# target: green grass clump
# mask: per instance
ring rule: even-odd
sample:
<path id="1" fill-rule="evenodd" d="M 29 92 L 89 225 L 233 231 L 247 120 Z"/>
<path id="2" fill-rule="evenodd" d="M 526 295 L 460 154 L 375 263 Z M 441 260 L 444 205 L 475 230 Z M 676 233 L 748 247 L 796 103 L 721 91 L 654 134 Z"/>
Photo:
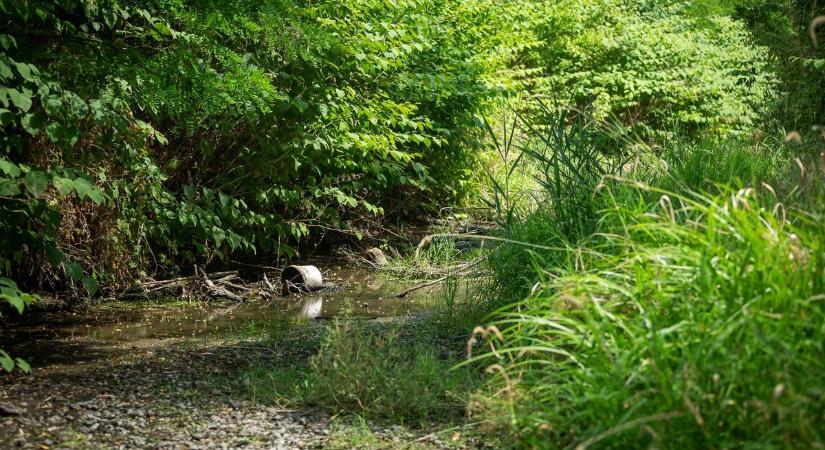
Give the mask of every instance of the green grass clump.
<path id="1" fill-rule="evenodd" d="M 654 190 L 637 189 L 632 183 L 613 183 L 609 193 L 604 190 L 605 182 L 578 183 L 562 175 L 562 183 L 556 182 L 553 170 L 546 169 L 542 185 L 553 186 L 566 183 L 562 192 L 548 192 L 547 196 L 577 201 L 551 201 L 508 225 L 504 231 L 504 236 L 515 241 L 547 247 L 547 249 L 517 245 L 499 246 L 488 254 L 487 266 L 494 276 L 487 296 L 498 298 L 498 306 L 524 298 L 541 278 L 544 271 L 577 263 L 568 252 L 560 251 L 570 246 L 587 246 L 587 240 L 606 229 L 610 215 L 605 216 L 604 211 L 615 209 L 616 205 L 626 208 L 634 208 L 638 214 L 645 214 L 645 205 L 660 202 L 661 193 Z M 621 172 L 605 173 L 607 183 L 614 177 L 643 182 L 659 189 L 679 194 L 694 192 L 716 193 L 721 189 L 768 185 L 779 196 L 798 194 L 799 179 L 796 173 L 787 173 L 792 164 L 787 149 L 768 146 L 753 147 L 737 141 L 719 143 L 710 141 L 694 143 L 679 141 L 659 154 L 647 152 L 627 162 Z M 575 217 L 589 225 L 573 232 L 563 226 L 558 217 Z M 558 133 L 573 133 L 567 140 L 581 142 L 576 130 L 563 130 Z M 812 161 L 804 163 L 811 167 L 808 171 L 818 171 L 818 162 Z M 536 162 L 528 158 L 527 164 L 547 165 L 543 157 Z M 811 196 L 795 195 L 794 202 L 807 201 Z M 581 153 L 577 147 L 574 153 Z"/>
<path id="2" fill-rule="evenodd" d="M 825 203 L 808 201 L 804 211 L 776 198 L 770 187 L 737 189 L 716 185 L 714 194 L 687 190 L 681 194 L 631 182 L 604 189 L 605 204 L 597 233 L 557 254 L 558 267 L 548 267 L 535 294 L 500 311 L 495 324 L 503 335 L 489 334 L 497 350 L 477 357 L 488 362 L 498 376 L 489 388 L 498 392 L 487 397 L 488 412 L 526 445 L 541 447 L 655 448 L 815 448 L 825 445 L 825 268 Z M 509 411 L 505 420 L 499 411 Z"/>
<path id="3" fill-rule="evenodd" d="M 439 347 L 428 339 L 417 336 L 404 336 L 399 329 L 371 329 L 344 322 L 335 324 L 328 334 L 319 352 L 310 360 L 306 397 L 309 403 L 321 405 L 335 412 L 348 412 L 378 419 L 386 419 L 404 423 L 424 423 L 432 419 L 446 419 L 459 417 L 463 414 L 465 404 L 462 395 L 472 388 L 473 379 L 469 369 L 450 370 L 452 361 L 439 354 Z"/>
<path id="4" fill-rule="evenodd" d="M 273 363 L 253 365 L 243 376 L 247 391 L 257 401 L 270 402 L 286 407 L 310 407 L 322 409 L 330 413 L 356 416 L 379 422 L 429 428 L 432 423 L 449 423 L 462 417 L 470 392 L 477 387 L 480 378 L 477 372 L 467 368 L 452 370 L 461 348 L 466 333 L 462 333 L 459 341 L 448 339 L 426 320 L 403 323 L 373 323 L 351 319 L 337 321 L 328 325 L 320 335 L 299 334 L 297 342 L 290 332 L 273 343 L 273 350 L 281 353 Z"/>

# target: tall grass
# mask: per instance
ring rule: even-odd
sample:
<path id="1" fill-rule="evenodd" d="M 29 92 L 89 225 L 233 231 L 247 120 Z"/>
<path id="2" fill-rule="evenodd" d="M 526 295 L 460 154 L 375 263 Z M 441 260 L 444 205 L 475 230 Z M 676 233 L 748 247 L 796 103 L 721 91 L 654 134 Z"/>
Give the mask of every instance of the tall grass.
<path id="1" fill-rule="evenodd" d="M 627 152 L 624 146 L 614 145 L 617 150 L 605 152 L 606 145 L 622 140 L 604 132 L 606 124 L 597 122 L 578 112 L 550 107 L 538 98 L 533 105 L 534 113 L 528 116 L 518 114 L 510 130 L 505 127 L 503 139 L 488 123 L 487 130 L 499 153 L 503 155 L 518 154 L 508 168 L 503 182 L 491 182 L 495 199 L 505 199 L 490 204 L 498 216 L 503 235 L 512 241 L 527 242 L 552 249 L 572 244 L 594 232 L 599 216 L 600 202 L 592 195 L 605 177 L 619 175 L 627 161 Z M 488 295 L 505 302 L 523 297 L 534 283 L 537 267 L 560 264 L 558 252 L 518 246 L 500 246 L 489 255 L 488 266 L 494 275 L 494 282 Z M 514 187 L 507 182 L 513 173 L 532 174 L 531 205 L 539 206 L 525 211 L 521 202 L 509 199 L 520 199 L 525 195 L 517 190 L 528 185 L 523 180 Z M 525 170 L 518 166 L 529 166 Z"/>
<path id="2" fill-rule="evenodd" d="M 494 324 L 502 334 L 486 333 L 494 350 L 472 357 L 489 365 L 496 376 L 482 402 L 487 415 L 527 446 L 546 448 L 729 448 L 812 448 L 825 446 L 825 301 L 825 223 L 821 168 L 800 166 L 798 172 L 781 152 L 755 152 L 742 146 L 699 145 L 666 152 L 659 168 L 647 163 L 645 174 L 627 174 L 630 179 L 607 181 L 591 197 L 600 212 L 594 232 L 576 240 L 560 239 L 552 211 L 539 211 L 522 223 L 522 241 L 555 239 L 560 250 L 530 255 L 538 284 L 530 296 L 499 309 Z M 796 180 L 782 189 L 767 182 L 784 178 Z M 508 259 L 493 276 L 506 278 Z"/>

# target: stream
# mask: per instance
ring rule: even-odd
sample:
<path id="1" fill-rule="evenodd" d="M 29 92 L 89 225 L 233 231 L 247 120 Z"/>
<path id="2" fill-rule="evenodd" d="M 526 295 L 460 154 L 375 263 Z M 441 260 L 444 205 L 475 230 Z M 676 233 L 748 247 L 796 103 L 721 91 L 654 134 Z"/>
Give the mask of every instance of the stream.
<path id="1" fill-rule="evenodd" d="M 290 410 L 248 397 L 238 377 L 253 364 L 293 364 L 285 361 L 306 361 L 313 353 L 312 344 L 304 344 L 299 340 L 269 348 L 259 340 L 277 328 L 304 330 L 310 337 L 332 319 L 387 320 L 414 317 L 432 308 L 444 296 L 439 285 L 421 289 L 402 299 L 396 296 L 416 283 L 387 279 L 372 271 L 327 263 L 324 272 L 325 282 L 335 287 L 318 293 L 244 302 L 188 302 L 177 299 L 103 302 L 76 310 L 30 313 L 12 322 L 5 322 L 0 332 L 0 348 L 31 363 L 32 374 L 0 374 L 0 448 L 177 449 L 185 450 L 223 448 L 300 449 L 326 447 L 334 430 L 331 416 L 315 410 Z M 393 440 L 415 438 L 387 428 L 379 431 Z"/>
<path id="2" fill-rule="evenodd" d="M 255 328 L 259 325 L 280 321 L 299 322 L 309 320 L 326 320 L 338 318 L 362 318 L 372 319 L 411 316 L 425 311 L 431 307 L 439 287 L 435 286 L 417 291 L 404 298 L 396 298 L 397 294 L 416 283 L 389 279 L 369 270 L 338 265 L 325 268 L 324 280 L 331 288 L 321 292 L 270 299 L 257 299 L 241 303 L 227 302 L 188 302 L 171 299 L 160 301 L 117 302 L 112 306 L 91 306 L 82 310 L 27 314 L 11 326 L 0 329 L 0 346 L 14 356 L 25 358 L 35 369 L 56 365 L 84 364 L 96 359 L 136 347 L 151 347 L 184 340 L 213 339 Z"/>

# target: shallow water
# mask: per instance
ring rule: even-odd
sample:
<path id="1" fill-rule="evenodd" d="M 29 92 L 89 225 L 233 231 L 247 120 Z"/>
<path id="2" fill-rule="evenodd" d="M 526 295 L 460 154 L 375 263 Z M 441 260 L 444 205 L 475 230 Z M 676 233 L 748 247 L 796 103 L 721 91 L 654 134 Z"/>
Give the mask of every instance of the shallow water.
<path id="1" fill-rule="evenodd" d="M 0 322 L 0 347 L 15 356 L 24 358 L 35 367 L 41 367 L 66 364 L 77 365 L 105 358 L 121 350 L 150 347 L 193 338 L 216 338 L 247 330 L 253 332 L 263 324 L 279 321 L 301 321 L 340 318 L 376 318 L 412 315 L 429 309 L 441 294 L 438 286 L 417 291 L 404 298 L 396 298 L 398 294 L 414 284 L 385 278 L 371 271 L 334 265 L 324 273 L 325 283 L 337 286 L 324 292 L 237 303 L 171 302 L 120 302 L 113 306 L 94 307 L 88 310 L 44 313 L 26 315 L 21 321 L 10 324 Z"/>

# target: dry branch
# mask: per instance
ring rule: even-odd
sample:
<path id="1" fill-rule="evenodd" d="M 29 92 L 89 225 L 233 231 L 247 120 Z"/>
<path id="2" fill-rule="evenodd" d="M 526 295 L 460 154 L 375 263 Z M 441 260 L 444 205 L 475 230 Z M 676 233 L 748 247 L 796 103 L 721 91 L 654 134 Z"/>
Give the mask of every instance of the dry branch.
<path id="1" fill-rule="evenodd" d="M 440 283 L 449 278 L 449 274 L 438 279 L 420 284 L 406 290 L 398 294 L 396 297 L 401 298 L 405 297 L 412 292 L 421 289 Z"/>
<path id="2" fill-rule="evenodd" d="M 461 264 L 447 268 L 448 274 L 437 279 L 420 284 L 406 290 L 397 295 L 396 297 L 401 298 L 405 297 L 412 292 L 440 283 L 446 280 L 451 276 L 463 275 L 467 275 L 467 270 L 475 266 L 481 262 L 484 259 L 480 257 L 463 264 Z"/>

